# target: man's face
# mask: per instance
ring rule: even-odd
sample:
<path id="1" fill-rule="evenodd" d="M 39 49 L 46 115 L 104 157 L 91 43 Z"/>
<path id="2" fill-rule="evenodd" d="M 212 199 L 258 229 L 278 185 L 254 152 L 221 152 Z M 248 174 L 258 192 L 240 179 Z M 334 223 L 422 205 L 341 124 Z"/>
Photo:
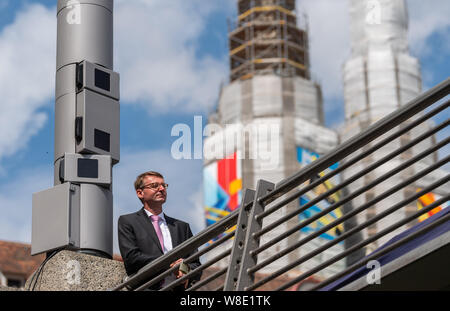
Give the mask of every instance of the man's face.
<path id="1" fill-rule="evenodd" d="M 156 176 L 145 176 L 144 179 L 143 189 L 136 190 L 137 195 L 144 203 L 146 202 L 150 205 L 153 203 L 157 203 L 161 204 L 166 202 L 167 192 L 166 188 L 163 186 L 165 183 L 164 179 Z"/>

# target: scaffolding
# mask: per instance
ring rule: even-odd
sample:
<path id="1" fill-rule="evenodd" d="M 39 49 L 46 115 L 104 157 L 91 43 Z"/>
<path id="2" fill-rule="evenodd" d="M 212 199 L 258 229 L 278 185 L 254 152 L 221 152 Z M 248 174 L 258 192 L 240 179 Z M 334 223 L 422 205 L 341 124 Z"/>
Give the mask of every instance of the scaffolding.
<path id="1" fill-rule="evenodd" d="M 239 15 L 236 22 L 229 24 L 230 74 L 230 82 L 239 79 L 243 80 L 251 78 L 256 74 L 275 74 L 288 77 L 299 76 L 310 79 L 307 29 L 301 29 L 297 24 L 297 18 L 295 4 L 295 0 L 238 0 L 238 7 Z"/>

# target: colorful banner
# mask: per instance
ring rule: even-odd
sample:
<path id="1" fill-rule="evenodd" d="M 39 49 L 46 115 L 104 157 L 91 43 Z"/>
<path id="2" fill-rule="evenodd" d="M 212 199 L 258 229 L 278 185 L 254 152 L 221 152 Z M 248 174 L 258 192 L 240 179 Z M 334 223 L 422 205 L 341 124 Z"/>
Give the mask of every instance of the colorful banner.
<path id="1" fill-rule="evenodd" d="M 417 204 L 418 211 L 429 205 L 433 203 L 440 198 L 436 195 L 432 193 L 427 193 L 418 199 Z M 421 222 L 427 219 L 440 211 L 445 208 L 448 207 L 449 203 L 448 201 L 447 203 L 442 205 L 438 206 L 430 211 L 420 216 L 418 221 Z M 420 188 L 416 190 L 419 192 L 423 189 Z"/>
<path id="2" fill-rule="evenodd" d="M 233 155 L 225 159 L 217 161 L 204 167 L 203 175 L 204 191 L 204 202 L 206 225 L 209 226 L 220 220 L 239 207 L 241 201 L 242 189 L 242 179 L 240 162 L 237 158 L 237 154 L 235 152 Z"/>
<path id="3" fill-rule="evenodd" d="M 324 199 L 318 202 L 299 215 L 300 222 L 312 217 L 316 214 L 321 212 L 336 202 L 340 200 L 340 193 L 339 191 Z M 339 183 L 339 176 L 334 176 L 312 190 L 300 197 L 300 205 L 302 206 L 306 204 L 332 188 Z M 342 216 L 342 212 L 340 208 L 338 208 L 301 229 L 301 232 L 308 233 L 315 232 L 326 226 Z M 297 158 L 299 163 L 304 167 L 319 158 L 318 154 L 303 148 L 297 147 Z M 328 240 L 332 240 L 342 234 L 345 229 L 342 223 L 319 236 L 322 238 Z M 319 174 L 318 174 L 317 178 L 322 177 L 326 174 L 334 170 L 338 167 L 338 162 L 332 166 Z M 309 182 L 313 182 L 316 178 L 314 178 Z"/>

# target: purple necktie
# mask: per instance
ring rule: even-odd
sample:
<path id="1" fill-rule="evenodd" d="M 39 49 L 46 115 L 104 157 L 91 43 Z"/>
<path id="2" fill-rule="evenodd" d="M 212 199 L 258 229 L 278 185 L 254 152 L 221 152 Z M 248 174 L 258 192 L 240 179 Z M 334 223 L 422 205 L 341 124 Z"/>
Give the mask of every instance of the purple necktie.
<path id="1" fill-rule="evenodd" d="M 161 247 L 164 253 L 164 245 L 163 236 L 159 225 L 159 221 L 160 217 L 156 215 L 151 215 L 151 220 L 154 227 L 159 240 L 161 245 Z"/>

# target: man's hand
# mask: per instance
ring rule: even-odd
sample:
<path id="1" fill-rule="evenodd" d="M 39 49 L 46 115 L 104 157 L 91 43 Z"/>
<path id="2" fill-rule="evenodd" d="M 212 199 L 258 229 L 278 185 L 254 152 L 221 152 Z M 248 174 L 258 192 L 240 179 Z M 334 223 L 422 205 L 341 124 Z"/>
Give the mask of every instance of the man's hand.
<path id="1" fill-rule="evenodd" d="M 174 274 L 177 279 L 178 279 L 184 276 L 185 274 L 179 269 L 175 271 L 174 270 Z M 179 258 L 181 259 L 179 259 L 171 264 L 170 266 L 171 268 L 176 265 L 178 264 L 182 264 L 183 263 L 183 259 Z M 185 288 L 186 289 L 188 285 L 189 280 L 187 279 L 183 284 Z"/>

